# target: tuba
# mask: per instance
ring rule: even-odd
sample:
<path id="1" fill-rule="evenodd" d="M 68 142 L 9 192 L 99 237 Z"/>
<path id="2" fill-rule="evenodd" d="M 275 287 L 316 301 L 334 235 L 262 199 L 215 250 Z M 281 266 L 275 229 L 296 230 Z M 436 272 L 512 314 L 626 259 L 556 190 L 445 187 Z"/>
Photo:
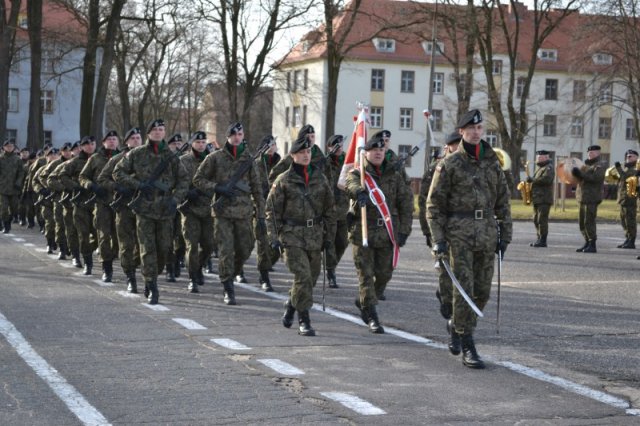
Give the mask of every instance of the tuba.
<path id="1" fill-rule="evenodd" d="M 560 182 L 570 185 L 577 185 L 577 179 L 573 175 L 571 171 L 574 167 L 581 168 L 584 164 L 581 159 L 575 158 L 568 158 L 560 162 L 559 162 L 556 168 L 556 174 Z"/>
<path id="2" fill-rule="evenodd" d="M 500 148 L 493 148 L 494 152 L 495 152 L 502 170 L 507 171 L 511 169 L 511 159 L 507 152 L 504 150 Z"/>
<path id="3" fill-rule="evenodd" d="M 638 196 L 638 179 L 640 179 L 636 176 L 631 176 L 627 178 L 625 182 L 627 194 L 628 197 L 635 198 Z"/>
<path id="4" fill-rule="evenodd" d="M 532 182 L 522 181 L 517 185 L 517 190 L 521 191 L 523 202 L 524 200 L 525 205 L 530 205 L 532 201 Z M 525 161 L 525 167 L 526 177 L 530 179 L 529 161 Z"/>
<path id="5" fill-rule="evenodd" d="M 610 166 L 612 167 L 607 168 L 605 174 L 605 183 L 610 184 L 616 184 L 620 179 L 619 173 L 615 166 Z"/>

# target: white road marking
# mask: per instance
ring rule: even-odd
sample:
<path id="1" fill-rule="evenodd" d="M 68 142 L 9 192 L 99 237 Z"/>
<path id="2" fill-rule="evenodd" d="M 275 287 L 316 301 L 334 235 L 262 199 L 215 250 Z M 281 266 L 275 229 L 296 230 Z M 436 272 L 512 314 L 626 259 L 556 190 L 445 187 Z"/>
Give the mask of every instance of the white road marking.
<path id="1" fill-rule="evenodd" d="M 22 238 L 13 238 L 12 237 L 13 241 L 18 242 L 25 242 L 26 240 Z"/>
<path id="2" fill-rule="evenodd" d="M 13 238 L 11 237 L 15 237 L 15 234 L 9 233 L 7 234 L 1 234 L 4 235 L 6 237 Z"/>
<path id="3" fill-rule="evenodd" d="M 59 373 L 56 369 L 51 366 L 34 350 L 23 336 L 7 318 L 0 312 L 0 331 L 5 337 L 9 344 L 15 349 L 18 354 L 53 391 L 65 404 L 74 415 L 85 425 L 109 425 L 107 419 L 94 407 L 71 385 Z"/>
<path id="4" fill-rule="evenodd" d="M 225 338 L 220 338 L 216 339 L 211 339 L 212 342 L 217 344 L 218 345 L 229 349 L 236 350 L 250 350 L 251 348 L 241 343 L 231 339 Z"/>
<path id="5" fill-rule="evenodd" d="M 70 263 L 61 262 L 58 264 L 62 267 L 69 268 L 75 268 L 75 266 Z"/>
<path id="6" fill-rule="evenodd" d="M 298 375 L 303 375 L 306 373 L 290 364 L 285 362 L 278 359 L 258 359 L 257 361 L 277 372 L 283 375 L 289 376 Z"/>
<path id="7" fill-rule="evenodd" d="M 45 253 L 49 250 L 41 248 L 36 248 L 35 250 L 36 252 Z"/>
<path id="8" fill-rule="evenodd" d="M 633 283 L 637 283 L 637 280 L 620 280 L 600 281 L 602 280 L 594 281 L 585 281 L 587 280 L 576 281 L 570 280 L 572 281 L 504 281 L 500 284 L 505 285 L 515 286 L 522 285 L 551 285 L 574 284 L 614 284 Z M 497 281 L 493 283 L 493 284 L 497 284 Z"/>
<path id="9" fill-rule="evenodd" d="M 31 243 L 24 243 L 23 245 L 26 247 L 35 247 L 35 244 Z"/>
<path id="10" fill-rule="evenodd" d="M 387 413 L 385 411 L 358 397 L 350 394 L 338 392 L 321 392 L 321 395 L 339 403 L 361 415 L 382 415 Z"/>
<path id="11" fill-rule="evenodd" d="M 181 325 L 185 328 L 189 330 L 206 330 L 207 328 L 200 324 L 192 320 L 184 318 L 172 318 L 173 321 Z"/>
<path id="12" fill-rule="evenodd" d="M 113 283 L 104 282 L 100 279 L 96 279 L 91 281 L 102 287 L 110 287 L 114 285 Z"/>
<path id="13" fill-rule="evenodd" d="M 138 294 L 130 293 L 126 291 L 116 291 L 116 293 L 124 297 L 129 298 L 134 298 L 139 299 L 140 296 Z"/>
<path id="14" fill-rule="evenodd" d="M 153 305 L 146 303 L 142 303 L 142 305 L 152 310 L 161 312 L 165 311 L 169 311 L 170 309 L 163 305 L 158 304 L 154 305 Z"/>

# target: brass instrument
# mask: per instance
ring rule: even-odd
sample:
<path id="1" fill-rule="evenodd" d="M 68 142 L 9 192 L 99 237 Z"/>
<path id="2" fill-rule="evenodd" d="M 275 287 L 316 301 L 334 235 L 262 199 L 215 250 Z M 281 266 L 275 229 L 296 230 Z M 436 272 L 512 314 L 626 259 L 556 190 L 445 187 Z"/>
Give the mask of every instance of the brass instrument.
<path id="1" fill-rule="evenodd" d="M 521 181 L 517 186 L 517 190 L 521 192 L 523 201 L 524 201 L 525 205 L 530 205 L 532 201 L 532 183 L 527 181 Z M 531 177 L 529 169 L 529 161 L 525 161 L 525 169 L 527 180 Z"/>
<path id="2" fill-rule="evenodd" d="M 632 198 L 636 198 L 638 195 L 638 179 L 640 179 L 636 176 L 631 176 L 627 178 L 625 183 L 626 185 L 627 196 Z"/>
<path id="3" fill-rule="evenodd" d="M 612 167 L 607 168 L 605 174 L 605 183 L 610 184 L 616 184 L 620 180 L 620 176 L 615 166 L 610 166 Z"/>
<path id="4" fill-rule="evenodd" d="M 507 171 L 511 169 L 511 159 L 507 152 L 504 150 L 500 148 L 493 148 L 494 152 L 495 152 L 501 167 L 502 171 Z"/>
<path id="5" fill-rule="evenodd" d="M 556 173 L 559 181 L 569 185 L 577 185 L 577 179 L 573 176 L 572 171 L 573 167 L 581 168 L 584 164 L 581 159 L 575 158 L 568 158 L 560 162 L 559 162 L 556 168 Z"/>

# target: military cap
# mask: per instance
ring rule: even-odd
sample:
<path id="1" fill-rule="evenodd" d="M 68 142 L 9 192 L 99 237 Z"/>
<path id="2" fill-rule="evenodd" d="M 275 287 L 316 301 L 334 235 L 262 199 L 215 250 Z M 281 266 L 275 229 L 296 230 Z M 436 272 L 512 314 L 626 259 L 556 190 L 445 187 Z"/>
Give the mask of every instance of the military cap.
<path id="1" fill-rule="evenodd" d="M 241 131 L 243 131 L 243 127 L 242 123 L 238 122 L 236 122 L 228 127 L 226 135 L 228 137 L 236 134 Z"/>
<path id="2" fill-rule="evenodd" d="M 383 138 L 390 138 L 391 136 L 391 132 L 388 130 L 383 130 L 380 132 Z"/>
<path id="3" fill-rule="evenodd" d="M 313 126 L 309 124 L 305 124 L 299 131 L 298 134 L 298 138 L 299 138 L 308 134 L 315 134 L 315 130 Z"/>
<path id="4" fill-rule="evenodd" d="M 601 150 L 601 147 L 598 145 L 592 145 L 587 148 L 588 153 L 590 151 L 597 151 Z"/>
<path id="5" fill-rule="evenodd" d="M 169 139 L 167 143 L 169 144 L 173 143 L 182 142 L 183 140 L 183 139 L 180 133 L 176 133 Z"/>
<path id="6" fill-rule="evenodd" d="M 308 138 L 306 134 L 305 135 L 298 137 L 293 143 L 290 152 L 292 153 L 296 153 L 305 149 L 309 149 L 312 145 Z"/>
<path id="7" fill-rule="evenodd" d="M 385 144 L 383 140 L 383 131 L 380 131 L 373 135 L 366 143 L 364 148 L 366 152 L 375 148 L 384 148 Z"/>
<path id="8" fill-rule="evenodd" d="M 261 146 L 264 145 L 270 144 L 274 142 L 275 142 L 275 137 L 274 139 L 273 135 L 265 135 L 262 139 L 260 143 Z"/>
<path id="9" fill-rule="evenodd" d="M 13 139 L 8 139 L 4 141 L 3 146 L 6 146 L 10 144 L 15 146 L 15 140 Z"/>
<path id="10" fill-rule="evenodd" d="M 147 133 L 150 133 L 153 129 L 157 127 L 161 127 L 165 126 L 165 123 L 163 119 L 159 118 L 158 118 L 154 120 L 153 120 L 148 124 L 147 129 Z"/>
<path id="11" fill-rule="evenodd" d="M 36 151 L 36 157 L 42 157 L 44 154 L 44 150 L 40 149 Z"/>
<path id="12" fill-rule="evenodd" d="M 141 134 L 141 130 L 137 127 L 133 127 L 128 131 L 127 132 L 125 135 L 123 142 L 125 142 L 132 136 L 138 134 L 138 135 Z"/>
<path id="13" fill-rule="evenodd" d="M 71 147 L 72 150 L 78 148 L 79 148 L 80 144 L 80 141 L 77 141 L 73 143 Z"/>
<path id="14" fill-rule="evenodd" d="M 30 152 L 28 148 L 24 147 L 26 148 L 23 148 L 19 151 L 22 152 Z"/>
<path id="15" fill-rule="evenodd" d="M 628 149 L 625 154 L 625 157 L 631 155 L 639 156 L 637 155 L 639 155 L 637 151 L 630 149 Z"/>
<path id="16" fill-rule="evenodd" d="M 54 146 L 50 143 L 45 143 L 43 147 L 43 151 L 45 151 L 49 150 Z"/>
<path id="17" fill-rule="evenodd" d="M 103 143 L 107 138 L 112 137 L 118 137 L 118 133 L 114 130 L 111 130 L 105 134 L 102 140 Z"/>
<path id="18" fill-rule="evenodd" d="M 339 135 L 334 135 L 329 138 L 327 142 L 327 146 L 330 147 L 332 147 L 338 144 L 339 144 L 343 143 L 344 137 L 345 136 L 341 135 L 337 134 Z"/>
<path id="19" fill-rule="evenodd" d="M 72 143 L 68 142 L 67 142 L 63 144 L 61 148 L 61 151 L 67 151 L 72 149 Z"/>
<path id="20" fill-rule="evenodd" d="M 61 151 L 57 148 L 53 148 L 45 155 L 49 156 L 50 155 L 59 154 L 60 152 Z"/>
<path id="21" fill-rule="evenodd" d="M 202 140 L 207 140 L 207 136 L 205 132 L 201 131 L 197 131 L 193 133 L 189 141 L 190 143 L 195 141 Z"/>
<path id="22" fill-rule="evenodd" d="M 79 145 L 81 146 L 87 144 L 97 141 L 95 140 L 97 139 L 93 136 L 84 136 L 81 140 Z"/>
<path id="23" fill-rule="evenodd" d="M 550 152 L 546 150 L 539 150 L 535 152 L 537 153 L 535 154 L 540 155 L 550 155 Z"/>
<path id="24" fill-rule="evenodd" d="M 445 141 L 446 146 L 447 145 L 450 145 L 455 143 L 459 143 L 462 137 L 461 137 L 460 133 L 456 130 L 448 135 Z"/>
<path id="25" fill-rule="evenodd" d="M 477 109 L 474 109 L 467 112 L 461 116 L 457 124 L 457 128 L 463 128 L 469 125 L 473 125 L 481 123 L 483 119 L 481 112 Z"/>
<path id="26" fill-rule="evenodd" d="M 39 153 L 33 152 L 31 152 L 29 156 L 29 159 L 32 160 L 37 158 L 38 154 Z"/>

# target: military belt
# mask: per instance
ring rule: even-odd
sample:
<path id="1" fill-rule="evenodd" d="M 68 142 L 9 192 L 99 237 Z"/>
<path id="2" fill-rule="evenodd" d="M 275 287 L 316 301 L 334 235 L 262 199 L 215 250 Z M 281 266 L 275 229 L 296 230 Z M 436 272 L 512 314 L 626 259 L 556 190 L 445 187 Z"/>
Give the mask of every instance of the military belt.
<path id="1" fill-rule="evenodd" d="M 283 222 L 285 225 L 296 226 L 302 226 L 310 228 L 318 224 L 322 223 L 322 216 L 318 216 L 313 218 L 304 220 L 288 219 L 284 219 Z"/>
<path id="2" fill-rule="evenodd" d="M 368 219 L 367 222 L 368 226 L 373 227 L 383 227 L 385 226 L 385 222 L 384 219 L 379 217 L 380 218 L 374 219 Z"/>
<path id="3" fill-rule="evenodd" d="M 480 220 L 494 216 L 490 210 L 477 209 L 477 210 L 462 211 L 450 212 L 447 213 L 447 217 L 452 218 L 471 218 L 476 220 Z"/>

